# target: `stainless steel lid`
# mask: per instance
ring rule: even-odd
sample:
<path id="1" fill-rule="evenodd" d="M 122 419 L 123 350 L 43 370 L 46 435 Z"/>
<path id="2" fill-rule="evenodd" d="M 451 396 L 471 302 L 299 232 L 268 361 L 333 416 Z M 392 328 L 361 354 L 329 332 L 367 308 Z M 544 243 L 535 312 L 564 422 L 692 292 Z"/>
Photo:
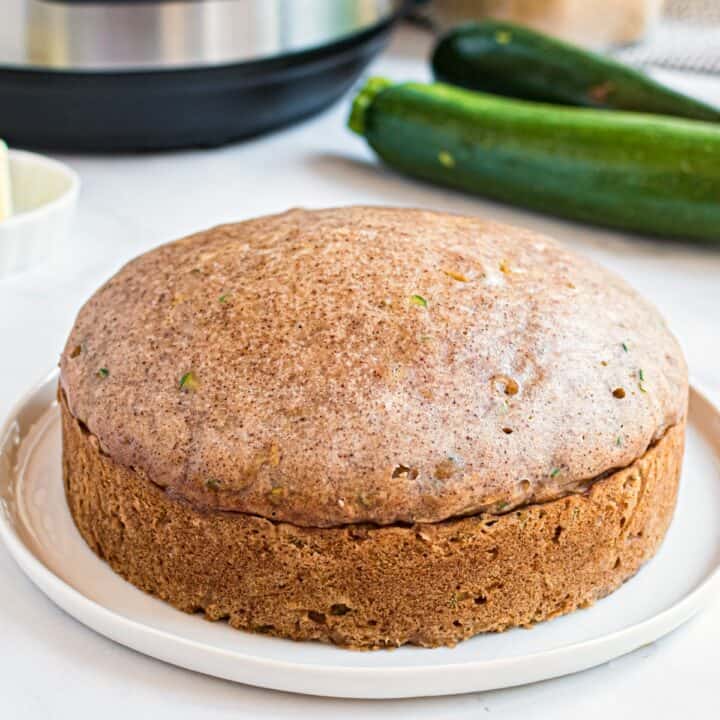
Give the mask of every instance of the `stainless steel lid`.
<path id="1" fill-rule="evenodd" d="M 70 71 L 141 71 L 216 66 L 269 58 L 322 46 L 370 28 L 389 19 L 403 6 L 403 0 L 161 0 L 138 2 L 95 2 L 23 0 L 2 0 L 3 7 L 0 22 L 0 67 Z"/>

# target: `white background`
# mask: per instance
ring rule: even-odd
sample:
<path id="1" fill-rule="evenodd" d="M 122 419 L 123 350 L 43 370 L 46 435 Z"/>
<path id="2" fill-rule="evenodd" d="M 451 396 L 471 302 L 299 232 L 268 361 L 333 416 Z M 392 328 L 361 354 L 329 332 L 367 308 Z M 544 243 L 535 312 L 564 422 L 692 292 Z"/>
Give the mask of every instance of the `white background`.
<path id="1" fill-rule="evenodd" d="M 360 203 L 419 206 L 475 214 L 536 228 L 553 235 L 618 272 L 658 305 L 684 346 L 693 376 L 709 387 L 720 388 L 720 250 L 622 235 L 546 218 L 410 181 L 378 167 L 363 142 L 343 127 L 350 100 L 348 96 L 325 113 L 288 130 L 222 149 L 146 155 L 62 157 L 80 173 L 83 185 L 75 231 L 55 266 L 0 281 L 0 416 L 5 416 L 16 399 L 54 365 L 81 302 L 124 261 L 155 245 L 208 226 L 300 205 L 314 207 Z M 368 718 L 552 718 L 556 720 L 607 718 L 712 718 L 720 716 L 720 596 L 704 613 L 665 639 L 598 668 L 571 676 L 520 688 L 457 697 L 393 701 L 348 701 L 319 699 L 251 688 L 184 671 L 145 657 L 94 634 L 53 606 L 23 575 L 0 546 L 0 719 L 76 718 L 178 720 L 189 718 Z M 403 29 L 371 70 L 398 79 L 426 78 L 427 38 L 418 31 Z M 720 102 L 720 80 L 673 76 L 671 81 Z"/>

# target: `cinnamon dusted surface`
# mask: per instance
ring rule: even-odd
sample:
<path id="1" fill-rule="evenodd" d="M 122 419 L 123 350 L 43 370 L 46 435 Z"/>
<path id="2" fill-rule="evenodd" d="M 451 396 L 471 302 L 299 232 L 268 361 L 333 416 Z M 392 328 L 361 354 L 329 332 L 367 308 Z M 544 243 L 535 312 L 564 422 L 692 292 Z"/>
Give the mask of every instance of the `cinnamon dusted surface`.
<path id="1" fill-rule="evenodd" d="M 657 312 L 615 276 L 536 233 L 467 217 L 413 210 L 365 207 L 315 211 L 300 210 L 216 228 L 155 249 L 127 265 L 89 300 L 80 313 L 61 358 L 61 380 L 71 411 L 98 440 L 100 449 L 118 463 L 198 507 L 237 511 L 317 527 L 356 523 L 435 522 L 461 515 L 548 501 L 580 489 L 607 471 L 633 464 L 668 428 L 683 421 L 687 399 L 687 374 L 682 354 Z"/>

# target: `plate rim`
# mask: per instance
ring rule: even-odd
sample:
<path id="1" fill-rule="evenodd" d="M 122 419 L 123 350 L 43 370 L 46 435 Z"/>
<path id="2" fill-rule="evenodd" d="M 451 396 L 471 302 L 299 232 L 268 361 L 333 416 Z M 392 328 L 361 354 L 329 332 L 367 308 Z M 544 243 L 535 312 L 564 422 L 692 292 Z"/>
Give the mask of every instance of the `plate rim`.
<path id="1" fill-rule="evenodd" d="M 216 646 L 150 625 L 109 609 L 66 582 L 42 562 L 16 532 L 8 516 L 5 499 L 0 499 L 0 536 L 13 560 L 38 589 L 66 613 L 99 634 L 134 650 L 179 667 L 254 686 L 304 694 L 343 698 L 401 698 L 449 695 L 515 686 L 578 672 L 629 653 L 647 643 L 649 635 L 658 640 L 689 620 L 701 610 L 716 585 L 720 588 L 720 560 L 697 586 L 679 600 L 649 618 L 604 635 L 520 656 L 436 664 L 432 662 L 406 667 L 355 667 L 269 658 Z M 0 455 L 20 413 L 38 395 L 57 382 L 59 370 L 54 368 L 15 401 L 0 428 Z M 180 660 L 169 657 L 167 652 L 147 649 L 146 644 L 138 641 L 144 636 L 150 641 L 161 640 L 175 649 L 187 649 L 228 661 L 227 672 L 204 669 L 190 657 Z M 265 679 L 241 679 L 230 669 L 238 662 L 248 663 L 261 671 L 286 672 L 301 682 L 276 682 L 271 674 Z M 518 666 L 538 665 L 537 673 L 523 673 L 516 683 L 512 681 L 483 685 L 481 675 L 491 669 L 509 671 Z M 415 679 L 418 685 L 431 674 L 435 680 L 420 691 L 400 688 L 389 692 L 371 686 L 373 680 L 390 676 L 399 680 Z M 720 409 L 703 386 L 690 379 L 690 401 L 699 401 L 720 420 Z M 323 687 L 323 676 L 345 676 L 349 680 L 361 681 L 354 690 L 338 687 Z M 459 675 L 461 670 L 464 676 L 475 672 L 478 682 L 454 681 L 441 688 L 443 676 Z M 551 669 L 555 663 L 563 663 L 579 653 L 583 654 L 584 660 L 572 664 L 574 669 Z M 140 637 L 127 637 L 130 630 Z M 304 644 L 298 641 L 298 651 Z M 315 676 L 314 684 L 307 683 Z"/>

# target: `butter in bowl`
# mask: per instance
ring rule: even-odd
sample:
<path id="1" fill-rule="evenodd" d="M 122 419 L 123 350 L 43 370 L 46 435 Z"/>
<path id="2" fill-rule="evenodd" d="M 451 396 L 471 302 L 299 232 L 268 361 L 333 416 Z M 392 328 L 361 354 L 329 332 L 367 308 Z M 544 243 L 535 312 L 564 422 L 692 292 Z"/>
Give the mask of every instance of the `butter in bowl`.
<path id="1" fill-rule="evenodd" d="M 76 173 L 63 163 L 38 154 L 17 150 L 8 150 L 4 142 L 0 141 L 0 278 L 52 261 L 67 237 L 76 206 L 79 187 L 79 179 Z"/>
<path id="2" fill-rule="evenodd" d="M 0 139 L 0 222 L 8 219 L 12 214 L 12 205 L 11 182 L 9 164 L 9 155 L 7 145 Z"/>

